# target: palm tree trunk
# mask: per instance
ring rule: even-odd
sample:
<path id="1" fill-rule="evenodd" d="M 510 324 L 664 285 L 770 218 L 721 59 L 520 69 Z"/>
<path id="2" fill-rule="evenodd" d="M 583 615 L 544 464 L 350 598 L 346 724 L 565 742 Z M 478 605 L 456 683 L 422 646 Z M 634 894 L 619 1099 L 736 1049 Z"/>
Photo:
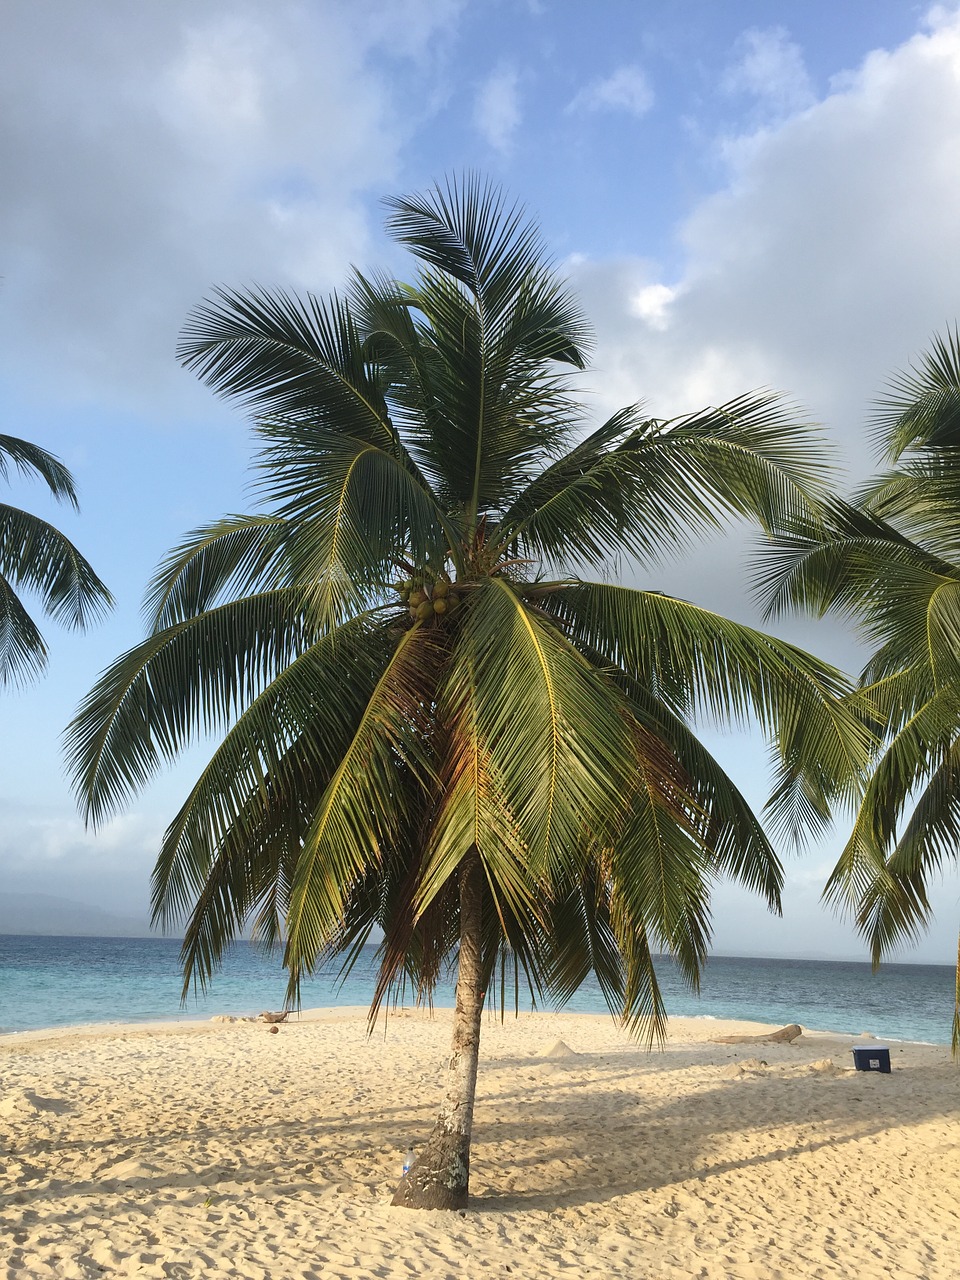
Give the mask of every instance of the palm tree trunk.
<path id="1" fill-rule="evenodd" d="M 482 1008 L 485 993 L 482 989 L 481 938 L 483 871 L 478 852 L 474 847 L 460 868 L 460 944 L 451 1058 L 448 1067 L 447 1088 L 438 1120 L 427 1142 L 397 1188 L 392 1204 L 414 1208 L 437 1209 L 459 1209 L 467 1207 L 468 1197 L 470 1147 L 478 1066 Z"/>

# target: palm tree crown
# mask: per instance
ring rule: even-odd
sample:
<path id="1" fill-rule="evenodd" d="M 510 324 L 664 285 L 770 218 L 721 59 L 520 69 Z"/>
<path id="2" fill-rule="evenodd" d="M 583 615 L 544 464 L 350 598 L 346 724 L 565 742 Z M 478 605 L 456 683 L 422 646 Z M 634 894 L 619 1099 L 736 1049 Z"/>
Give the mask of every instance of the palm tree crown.
<path id="1" fill-rule="evenodd" d="M 47 664 L 47 647 L 39 630 L 22 603 L 17 590 L 25 589 L 38 595 L 46 613 L 64 625 L 82 629 L 101 615 L 112 605 L 112 595 L 73 544 L 49 523 L 18 508 L 0 503 L 0 684 L 19 684 L 41 673 Z M 11 467 L 23 475 L 35 475 L 44 481 L 55 498 L 79 509 L 72 475 L 58 458 L 41 448 L 16 436 L 0 435 L 0 479 L 9 480 Z"/>
<path id="2" fill-rule="evenodd" d="M 849 839 L 825 889 L 828 898 L 851 909 L 877 965 L 895 946 L 918 939 L 932 917 L 928 880 L 960 851 L 960 520 L 960 336 L 956 330 L 936 339 L 916 367 L 894 379 L 874 415 L 875 435 L 885 454 L 886 466 L 850 504 L 833 502 L 820 522 L 807 523 L 772 544 L 764 566 L 767 601 L 772 610 L 791 607 L 844 614 L 856 623 L 870 651 L 857 698 L 879 734 L 881 747 L 869 772 Z M 960 1048 L 960 966 L 954 1022 L 954 1049 Z"/>
<path id="3" fill-rule="evenodd" d="M 588 333 L 578 306 L 546 263 L 536 230 L 494 190 L 472 179 L 417 197 L 389 201 L 389 229 L 422 264 L 413 285 L 356 273 L 346 294 L 324 301 L 278 293 L 221 291 L 189 319 L 179 354 L 220 393 L 239 398 L 257 415 L 259 511 L 198 529 L 163 563 L 149 591 L 150 636 L 106 671 L 68 731 L 71 759 L 82 804 L 95 822 L 114 810 L 199 728 L 223 737 L 163 840 L 154 878 L 154 918 L 164 923 L 189 914 L 183 953 L 186 979 L 206 980 L 247 921 L 263 942 L 283 940 L 291 984 L 333 952 L 352 960 L 380 929 L 380 975 L 373 1011 L 398 981 L 428 996 L 447 962 L 459 957 L 457 1057 L 474 1062 L 482 999 L 517 999 L 521 978 L 537 996 L 568 997 L 592 970 L 618 1016 L 657 1035 L 664 1017 L 652 954 L 667 949 L 695 984 L 708 947 L 710 883 L 731 875 L 779 907 L 781 865 L 755 814 L 690 728 L 699 712 L 759 719 L 781 761 L 771 814 L 788 829 L 828 816 L 827 797 L 864 749 L 865 731 L 837 699 L 846 687 L 839 674 L 791 646 L 673 597 L 573 577 L 572 563 L 599 568 L 622 556 L 651 560 L 737 515 L 775 531 L 815 507 L 823 461 L 818 445 L 777 398 L 762 393 L 668 422 L 627 407 L 587 434 L 569 376 L 584 367 Z"/>

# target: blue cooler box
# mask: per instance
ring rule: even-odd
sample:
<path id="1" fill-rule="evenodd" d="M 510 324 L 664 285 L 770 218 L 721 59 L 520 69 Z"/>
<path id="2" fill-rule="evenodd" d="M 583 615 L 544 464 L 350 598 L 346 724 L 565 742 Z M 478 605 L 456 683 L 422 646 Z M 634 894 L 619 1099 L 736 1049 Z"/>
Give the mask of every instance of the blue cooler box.
<path id="1" fill-rule="evenodd" d="M 867 1046 L 852 1048 L 856 1071 L 891 1073 L 890 1054 L 889 1048 L 880 1046 Z"/>

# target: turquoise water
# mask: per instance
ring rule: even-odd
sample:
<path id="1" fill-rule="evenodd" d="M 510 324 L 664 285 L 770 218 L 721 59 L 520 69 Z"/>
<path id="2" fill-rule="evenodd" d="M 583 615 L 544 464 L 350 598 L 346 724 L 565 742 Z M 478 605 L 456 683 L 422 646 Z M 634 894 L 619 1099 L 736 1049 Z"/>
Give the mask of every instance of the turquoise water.
<path id="1" fill-rule="evenodd" d="M 98 1022 L 210 1017 L 221 1013 L 241 1015 L 282 1007 L 286 981 L 278 957 L 267 958 L 246 944 L 235 945 L 207 995 L 180 1005 L 179 941 L 159 938 L 68 938 L 0 936 L 0 1032 Z M 715 957 L 708 963 L 700 998 L 685 990 L 669 960 L 657 962 L 669 1012 L 673 1015 L 744 1019 L 775 1023 L 797 1022 L 806 1027 L 855 1034 L 866 1031 L 881 1038 L 949 1043 L 954 997 L 954 971 L 946 966 L 890 964 L 874 974 L 866 963 Z M 372 949 L 341 987 L 335 973 L 317 975 L 304 983 L 302 1001 L 304 1008 L 368 1004 L 373 990 Z M 594 983 L 586 983 L 565 1008 L 577 1012 L 605 1013 L 602 996 Z M 453 1004 L 452 986 L 440 988 L 434 1001 L 439 1007 Z"/>

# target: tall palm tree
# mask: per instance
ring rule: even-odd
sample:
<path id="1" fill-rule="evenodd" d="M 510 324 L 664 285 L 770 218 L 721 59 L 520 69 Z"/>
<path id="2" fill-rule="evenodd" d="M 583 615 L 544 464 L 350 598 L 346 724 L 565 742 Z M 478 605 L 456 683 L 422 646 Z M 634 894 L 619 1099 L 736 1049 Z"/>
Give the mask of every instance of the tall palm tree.
<path id="1" fill-rule="evenodd" d="M 82 628 L 103 614 L 112 603 L 112 595 L 73 544 L 50 523 L 10 505 L 0 504 L 0 685 L 19 684 L 41 673 L 47 665 L 47 648 L 40 631 L 22 603 L 17 591 L 25 589 L 38 595 L 47 614 L 67 626 Z M 9 480 L 11 468 L 23 475 L 34 475 L 45 481 L 54 497 L 79 509 L 73 478 L 61 461 L 46 450 L 17 437 L 0 434 L 0 479 Z"/>
<path id="2" fill-rule="evenodd" d="M 864 750 L 865 732 L 837 700 L 847 687 L 838 673 L 786 644 L 666 594 L 580 580 L 569 566 L 605 567 L 622 556 L 652 560 L 734 516 L 751 516 L 772 530 L 815 502 L 821 451 L 782 404 L 763 393 L 665 423 L 627 407 L 587 434 L 563 369 L 582 369 L 587 332 L 577 305 L 545 262 L 536 230 L 494 190 L 472 180 L 390 204 L 389 229 L 423 264 L 414 285 L 355 274 L 347 295 L 324 301 L 278 293 L 223 291 L 193 314 L 182 336 L 181 358 L 219 392 L 242 399 L 257 414 L 259 510 L 196 530 L 162 565 L 149 592 L 151 635 L 104 673 L 69 729 L 70 760 L 86 814 L 99 822 L 200 730 L 224 735 L 163 840 L 153 880 L 154 920 L 188 919 L 182 955 L 186 985 L 209 980 L 228 942 L 248 926 L 262 943 L 283 941 L 293 999 L 301 976 L 334 954 L 349 965 L 379 928 L 379 975 L 370 1018 L 401 983 L 427 998 L 448 964 L 457 967 L 450 1082 L 436 1128 L 398 1189 L 396 1203 L 432 1207 L 465 1205 L 483 1003 L 519 1002 L 521 987 L 563 1000 L 593 971 L 612 1009 L 634 1030 L 660 1035 L 665 1017 L 652 956 L 666 949 L 694 985 L 708 951 L 710 883 L 729 875 L 779 907 L 782 867 L 758 819 L 690 726 L 703 711 L 736 720 L 755 712 L 781 760 L 771 813 L 787 827 L 827 811 L 827 794 Z"/>
<path id="3" fill-rule="evenodd" d="M 956 329 L 936 338 L 916 366 L 894 378 L 874 414 L 874 434 L 884 453 L 885 467 L 850 504 L 833 502 L 820 522 L 808 523 L 771 543 L 761 568 L 767 604 L 772 612 L 792 608 L 838 613 L 853 620 L 871 653 L 861 673 L 859 698 L 881 738 L 855 817 L 852 832 L 828 882 L 824 896 L 851 911 L 877 966 L 893 948 L 919 938 L 933 916 L 929 879 L 960 854 L 960 338 Z M 958 963 L 953 1045 L 960 1050 L 960 967 Z"/>

